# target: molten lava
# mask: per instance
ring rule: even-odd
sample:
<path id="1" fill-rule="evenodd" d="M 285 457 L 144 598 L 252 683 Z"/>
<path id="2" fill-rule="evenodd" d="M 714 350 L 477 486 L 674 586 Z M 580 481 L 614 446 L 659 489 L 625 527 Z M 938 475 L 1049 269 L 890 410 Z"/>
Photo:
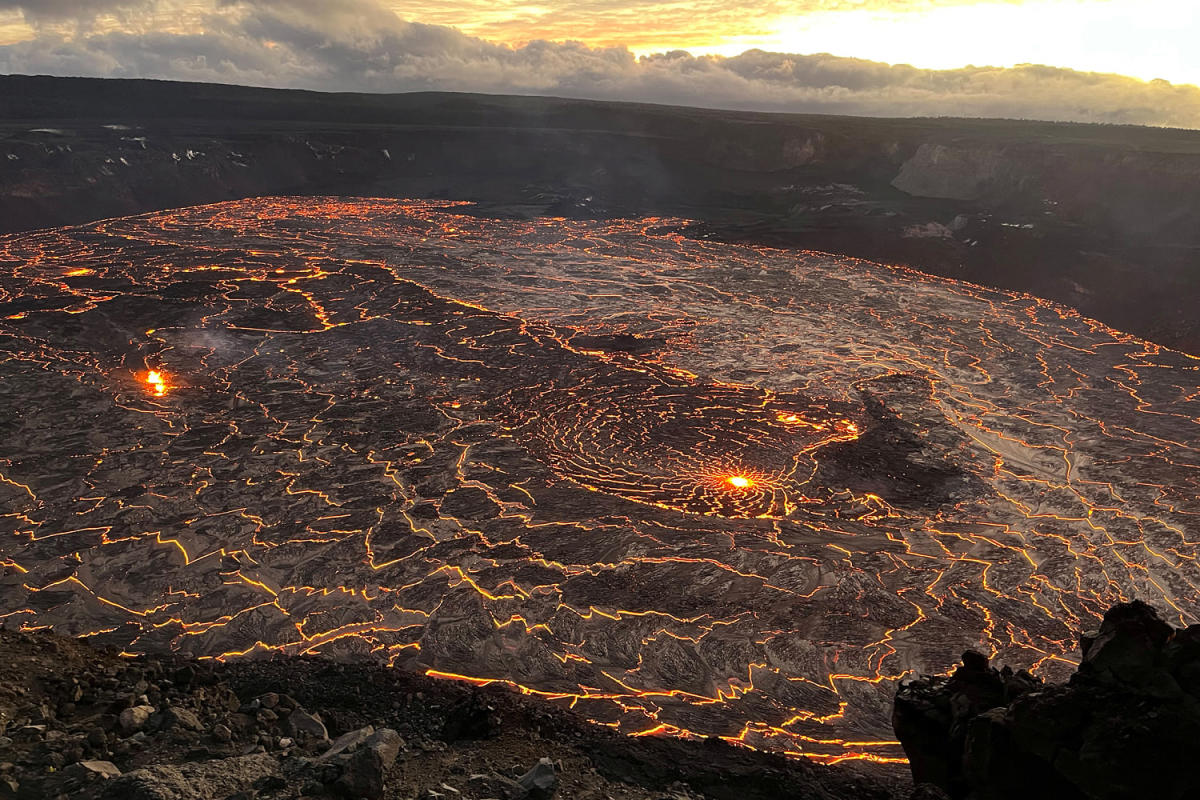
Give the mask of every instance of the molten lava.
<path id="1" fill-rule="evenodd" d="M 144 377 L 144 381 L 155 396 L 160 397 L 165 396 L 168 389 L 168 384 L 165 376 L 160 370 L 149 370 Z"/>
<path id="2" fill-rule="evenodd" d="M 220 659 L 290 652 L 363 659 L 547 698 L 625 733 L 707 737 L 828 761 L 903 758 L 888 721 L 896 684 L 908 672 L 950 670 L 966 647 L 1053 679 L 1068 673 L 1079 636 L 1113 603 L 1139 596 L 1194 622 L 1200 605 L 1200 372 L 1194 359 L 1112 330 L 1048 302 L 837 256 L 688 240 L 683 220 L 488 220 L 446 202 L 262 198 L 0 237 L 0 391 L 3 407 L 21 411 L 0 440 L 0 626 L 52 629 L 128 653 L 175 651 Z M 187 403 L 152 402 L 187 384 Z"/>

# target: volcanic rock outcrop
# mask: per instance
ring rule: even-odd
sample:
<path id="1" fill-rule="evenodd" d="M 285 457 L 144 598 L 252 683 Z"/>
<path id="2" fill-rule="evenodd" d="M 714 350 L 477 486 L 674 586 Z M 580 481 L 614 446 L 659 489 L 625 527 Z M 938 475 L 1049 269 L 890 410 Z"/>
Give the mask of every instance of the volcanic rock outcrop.
<path id="1" fill-rule="evenodd" d="M 1193 767 L 1200 758 L 1200 624 L 1177 630 L 1160 619 L 1152 607 L 1138 601 L 1113 606 L 1105 615 L 1099 631 L 1081 636 L 1082 661 L 1076 673 L 1063 685 L 1045 685 L 1027 673 L 989 667 L 985 657 L 970 650 L 950 677 L 925 677 L 900 686 L 892 719 L 919 788 L 914 797 L 937 797 L 939 789 L 955 800 L 992 800 L 1050 798 L 1057 800 L 1133 800 L 1140 797 L 1173 800 L 1197 797 Z"/>

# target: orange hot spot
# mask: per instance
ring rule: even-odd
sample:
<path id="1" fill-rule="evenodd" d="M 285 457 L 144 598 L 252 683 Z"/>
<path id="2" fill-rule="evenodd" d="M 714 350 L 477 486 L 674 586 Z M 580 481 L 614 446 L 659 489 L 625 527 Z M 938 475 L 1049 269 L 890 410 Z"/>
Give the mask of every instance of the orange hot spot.
<path id="1" fill-rule="evenodd" d="M 795 414 L 780 414 L 778 418 L 781 422 L 792 424 L 797 423 L 801 421 L 801 417 Z"/>
<path id="2" fill-rule="evenodd" d="M 165 395 L 168 388 L 165 375 L 157 370 L 151 370 L 147 372 L 144 380 L 155 396 L 160 397 Z"/>
<path id="3" fill-rule="evenodd" d="M 69 277 L 89 276 L 94 274 L 94 270 L 86 268 L 77 268 L 69 271 L 65 274 Z"/>
<path id="4" fill-rule="evenodd" d="M 740 489 L 745 489 L 753 486 L 753 481 L 748 477 L 741 475 L 734 475 L 726 478 L 726 483 L 735 488 Z"/>

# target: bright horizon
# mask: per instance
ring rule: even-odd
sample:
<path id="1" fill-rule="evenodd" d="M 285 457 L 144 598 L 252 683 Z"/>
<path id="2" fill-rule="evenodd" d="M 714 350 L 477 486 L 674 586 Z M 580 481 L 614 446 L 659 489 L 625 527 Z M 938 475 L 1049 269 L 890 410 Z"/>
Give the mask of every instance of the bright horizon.
<path id="1" fill-rule="evenodd" d="M 643 0 L 462 0 L 453 4 L 423 0 L 0 0 L 0 73 L 158 78 L 337 91 L 393 92 L 434 90 L 562 96 L 738 109 L 889 116 L 993 116 L 1200 128 L 1200 18 L 1188 0 Z"/>
<path id="2" fill-rule="evenodd" d="M 517 0 L 471 1 L 454 3 L 389 1 L 381 4 L 404 20 L 448 26 L 490 41 L 518 47 L 533 41 L 580 42 L 591 47 L 625 47 L 639 57 L 681 50 L 697 55 L 735 56 L 752 49 L 799 54 L 825 54 L 939 70 L 976 66 L 1012 67 L 1023 63 L 1181 83 L 1200 84 L 1200 23 L 1191 0 L 809 0 L 800 4 L 735 0 L 716 9 L 709 2 L 570 2 L 542 5 Z M 158 14 L 135 11 L 148 3 L 129 3 L 136 13 L 117 9 L 88 15 L 90 24 L 101 31 L 199 33 L 212 6 L 207 2 L 187 0 L 159 4 Z M 77 19 L 36 10 L 40 3 L 0 2 L 0 45 L 34 41 L 46 32 L 81 33 Z M 786 5 L 800 10 L 779 13 Z"/>
<path id="3" fill-rule="evenodd" d="M 694 55 L 735 56 L 753 48 L 782 53 L 834 55 L 939 70 L 976 66 L 1011 67 L 1026 63 L 1179 83 L 1200 84 L 1200 17 L 1192 0 L 954 0 L 819 0 L 807 3 L 730 2 L 723 7 L 735 17 L 719 16 L 715 23 L 667 14 L 662 24 L 640 12 L 633 17 L 617 12 L 607 17 L 570 10 L 572 6 L 634 7 L 632 3 L 563 3 L 557 9 L 514 0 L 484 3 L 472 0 L 447 6 L 423 2 L 392 2 L 387 4 L 403 17 L 448 25 L 474 36 L 519 47 L 533 40 L 578 41 L 593 47 L 625 47 L 640 57 L 682 49 Z M 769 9 L 782 5 L 815 7 L 800 13 L 775 13 Z M 678 11 L 708 3 L 649 3 Z"/>

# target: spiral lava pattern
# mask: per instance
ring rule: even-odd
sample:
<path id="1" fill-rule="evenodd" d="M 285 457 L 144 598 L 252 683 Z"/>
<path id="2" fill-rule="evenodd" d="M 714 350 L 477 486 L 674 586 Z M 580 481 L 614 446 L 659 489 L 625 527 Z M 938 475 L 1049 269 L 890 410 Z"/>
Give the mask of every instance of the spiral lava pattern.
<path id="1" fill-rule="evenodd" d="M 1054 679 L 1072 670 L 1079 636 L 1114 602 L 1144 598 L 1180 625 L 1197 621 L 1200 594 L 1200 360 L 1116 331 L 1051 302 L 832 255 L 690 240 L 685 220 L 485 220 L 452 203 L 338 198 L 260 198 L 0 237 L 0 623 L 7 627 L 54 630 L 129 653 L 170 651 L 225 660 L 288 652 L 374 660 L 450 680 L 498 684 L 560 704 L 628 735 L 706 736 L 825 761 L 903 759 L 888 721 L 896 682 L 913 671 L 948 671 L 967 647 Z"/>
<path id="2" fill-rule="evenodd" d="M 826 444 L 854 440 L 860 424 L 830 411 L 829 404 L 810 404 L 803 396 L 783 397 L 752 387 L 725 385 L 693 385 L 652 374 L 612 382 L 610 372 L 584 374 L 574 386 L 536 390 L 517 432 L 523 441 L 558 474 L 592 490 L 676 511 L 736 518 L 786 517 L 803 504 L 819 503 L 818 488 L 807 489 L 818 465 L 812 453 Z"/>

